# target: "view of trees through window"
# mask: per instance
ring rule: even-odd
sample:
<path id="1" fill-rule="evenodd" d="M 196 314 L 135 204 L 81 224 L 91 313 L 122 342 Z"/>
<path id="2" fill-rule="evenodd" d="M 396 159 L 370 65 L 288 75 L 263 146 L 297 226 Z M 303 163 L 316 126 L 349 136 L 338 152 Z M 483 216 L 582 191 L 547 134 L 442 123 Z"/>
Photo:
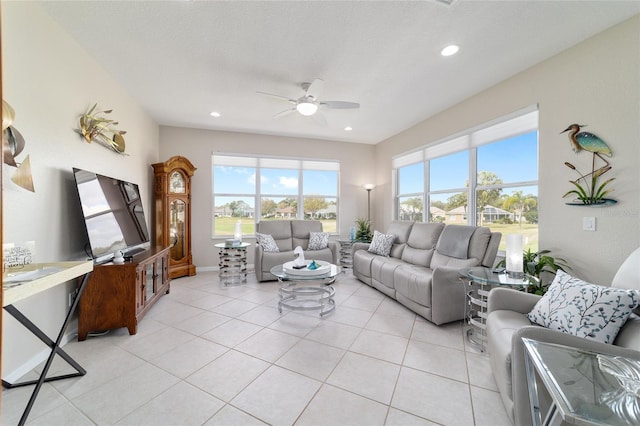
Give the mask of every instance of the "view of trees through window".
<path id="1" fill-rule="evenodd" d="M 226 237 L 233 235 L 235 224 L 240 220 L 244 235 L 254 235 L 256 221 L 283 219 L 313 219 L 322 221 L 324 231 L 335 233 L 338 228 L 338 181 L 339 163 L 326 161 L 312 161 L 289 159 L 242 157 L 213 155 L 213 198 L 212 237 Z"/>
<path id="2" fill-rule="evenodd" d="M 505 235 L 515 233 L 524 235 L 524 249 L 529 248 L 535 252 L 538 248 L 538 203 L 537 182 L 538 151 L 537 130 L 513 136 L 470 147 L 430 158 L 425 149 L 425 158 L 421 161 L 396 167 L 397 184 L 396 211 L 398 220 L 407 220 L 454 224 L 486 226 L 503 234 L 500 250 L 505 250 Z M 425 211 L 425 200 L 428 200 L 429 210 Z M 405 158 L 416 159 L 415 153 Z M 457 138 L 454 143 L 462 139 Z"/>

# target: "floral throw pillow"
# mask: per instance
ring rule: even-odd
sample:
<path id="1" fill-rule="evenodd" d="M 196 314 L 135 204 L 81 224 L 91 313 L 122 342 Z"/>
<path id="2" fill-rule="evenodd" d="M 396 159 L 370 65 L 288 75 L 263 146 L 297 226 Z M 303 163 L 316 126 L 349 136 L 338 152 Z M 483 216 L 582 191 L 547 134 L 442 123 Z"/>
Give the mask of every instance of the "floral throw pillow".
<path id="1" fill-rule="evenodd" d="M 372 253 L 384 256 L 389 257 L 392 246 L 395 239 L 395 235 L 391 234 L 384 234 L 374 229 L 374 235 L 369 247 L 368 251 Z"/>
<path id="2" fill-rule="evenodd" d="M 640 293 L 634 290 L 630 290 L 601 286 L 588 283 L 559 270 L 547 293 L 540 299 L 528 315 L 529 319 L 535 323 L 554 330 L 608 344 L 612 343 L 633 310 L 640 302 Z"/>
<path id="3" fill-rule="evenodd" d="M 262 247 L 265 252 L 279 252 L 279 249 L 274 239 L 271 234 L 266 234 L 256 233 L 257 243 Z"/>
<path id="4" fill-rule="evenodd" d="M 319 250 L 324 249 L 328 247 L 329 237 L 329 233 L 321 232 L 310 232 L 310 236 L 307 250 Z"/>

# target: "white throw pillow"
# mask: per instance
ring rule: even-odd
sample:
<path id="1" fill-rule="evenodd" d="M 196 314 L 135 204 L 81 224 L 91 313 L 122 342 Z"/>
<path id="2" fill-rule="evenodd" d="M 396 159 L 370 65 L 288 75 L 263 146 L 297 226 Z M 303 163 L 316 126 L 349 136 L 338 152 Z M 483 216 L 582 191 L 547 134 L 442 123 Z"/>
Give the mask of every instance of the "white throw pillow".
<path id="1" fill-rule="evenodd" d="M 369 247 L 368 251 L 372 253 L 384 256 L 389 257 L 391 249 L 393 245 L 395 239 L 395 235 L 391 234 L 384 234 L 374 229 L 374 235 Z"/>
<path id="2" fill-rule="evenodd" d="M 310 232 L 310 236 L 307 250 L 319 250 L 324 249 L 328 247 L 329 238 L 330 234 L 323 232 Z"/>
<path id="3" fill-rule="evenodd" d="M 266 234 L 256 233 L 257 243 L 262 247 L 265 252 L 279 252 L 279 249 L 274 239 L 271 234 Z"/>
<path id="4" fill-rule="evenodd" d="M 531 321 L 542 326 L 576 336 L 608 344 L 612 343 L 631 313 L 640 304 L 640 293 L 636 291 L 595 285 L 581 280 L 559 270 L 545 295 L 540 299 L 528 315 Z"/>

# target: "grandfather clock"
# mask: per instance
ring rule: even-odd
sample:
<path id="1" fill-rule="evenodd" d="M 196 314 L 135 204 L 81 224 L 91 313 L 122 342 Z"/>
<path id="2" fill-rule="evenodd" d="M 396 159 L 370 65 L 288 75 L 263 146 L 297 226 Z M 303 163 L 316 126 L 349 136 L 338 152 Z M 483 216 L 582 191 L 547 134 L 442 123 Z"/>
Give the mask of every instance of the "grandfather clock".
<path id="1" fill-rule="evenodd" d="M 188 159 L 180 156 L 174 156 L 165 162 L 153 164 L 154 174 L 154 184 L 155 240 L 156 244 L 165 247 L 170 245 L 169 275 L 171 279 L 186 276 L 196 275 L 196 267 L 192 263 L 191 240 L 191 179 L 196 169 Z"/>

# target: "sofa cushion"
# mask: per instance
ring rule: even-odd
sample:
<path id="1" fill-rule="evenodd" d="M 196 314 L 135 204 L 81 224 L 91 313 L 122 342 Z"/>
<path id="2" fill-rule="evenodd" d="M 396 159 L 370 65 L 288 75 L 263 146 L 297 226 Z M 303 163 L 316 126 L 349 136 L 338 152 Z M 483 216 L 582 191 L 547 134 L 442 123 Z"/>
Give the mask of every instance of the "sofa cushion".
<path id="1" fill-rule="evenodd" d="M 371 273 L 372 283 L 376 282 L 388 288 L 394 289 L 394 270 L 405 263 L 402 260 L 394 258 L 387 257 L 375 256 L 371 263 Z"/>
<path id="2" fill-rule="evenodd" d="M 315 220 L 290 220 L 291 231 L 291 235 L 292 249 L 297 246 L 301 246 L 305 250 L 307 249 L 311 232 L 322 232 L 322 222 Z"/>
<path id="3" fill-rule="evenodd" d="M 280 251 L 272 235 L 270 234 L 264 234 L 256 232 L 256 239 L 258 244 L 262 247 L 265 252 L 278 252 Z"/>
<path id="4" fill-rule="evenodd" d="M 392 221 L 389 226 L 387 230 L 387 234 L 391 234 L 396 236 L 389 255 L 391 257 L 397 258 L 401 258 L 403 251 L 405 247 L 410 234 L 412 228 L 415 222 L 409 221 Z"/>
<path id="5" fill-rule="evenodd" d="M 438 239 L 445 226 L 444 224 L 430 223 L 415 223 L 412 228 L 405 247 L 401 256 L 403 261 L 413 264 L 429 267 Z"/>
<path id="6" fill-rule="evenodd" d="M 432 284 L 433 270 L 421 266 L 405 264 L 395 268 L 393 277 L 395 289 L 397 293 L 401 294 L 408 299 L 420 305 L 430 307 L 432 302 Z"/>
<path id="7" fill-rule="evenodd" d="M 384 234 L 374 229 L 374 235 L 369 247 L 368 251 L 372 253 L 387 257 L 389 256 L 394 241 L 396 237 L 392 234 Z"/>
<path id="8" fill-rule="evenodd" d="M 538 301 L 528 316 L 531 321 L 548 328 L 580 337 L 606 343 L 612 343 L 616 337 L 620 328 L 624 325 L 632 311 L 640 302 L 640 294 L 635 290 L 620 289 L 596 285 L 583 281 L 559 270 L 545 295 Z"/>
<path id="9" fill-rule="evenodd" d="M 270 234 L 274 239 L 280 251 L 291 251 L 295 246 L 292 245 L 292 225 L 290 220 L 266 220 L 259 222 L 256 232 L 264 234 Z M 306 243 L 303 247 L 303 250 L 306 246 Z"/>
<path id="10" fill-rule="evenodd" d="M 320 250 L 328 247 L 329 237 L 330 233 L 320 232 L 310 232 L 308 250 Z"/>
<path id="11" fill-rule="evenodd" d="M 437 251 L 442 255 L 460 259 L 467 259 L 471 237 L 477 228 L 473 226 L 450 225 L 443 230 L 436 247 Z"/>

